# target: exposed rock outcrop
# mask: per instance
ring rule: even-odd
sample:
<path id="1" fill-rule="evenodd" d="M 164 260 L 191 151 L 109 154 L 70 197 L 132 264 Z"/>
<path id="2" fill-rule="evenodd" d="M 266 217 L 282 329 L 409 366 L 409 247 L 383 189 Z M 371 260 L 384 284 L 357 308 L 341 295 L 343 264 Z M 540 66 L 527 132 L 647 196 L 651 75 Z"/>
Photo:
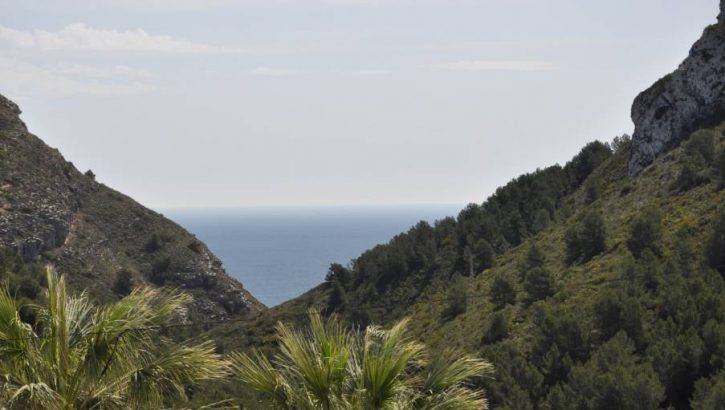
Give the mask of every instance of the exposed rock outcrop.
<path id="1" fill-rule="evenodd" d="M 190 318 L 218 319 L 263 309 L 262 305 L 235 280 L 226 274 L 219 259 L 202 243 L 178 225 L 129 198 L 95 181 L 92 175 L 82 174 L 58 152 L 30 133 L 19 117 L 21 112 L 17 105 L 0 95 L 0 245 L 15 251 L 26 260 L 52 263 L 62 272 L 67 274 L 71 283 L 103 299 L 114 298 L 114 284 L 118 276 L 131 276 L 133 282 L 181 287 L 195 298 L 188 310 Z"/>
<path id="2" fill-rule="evenodd" d="M 635 99 L 632 109 L 632 119 L 635 125 L 632 150 L 629 166 L 630 175 L 637 175 L 660 154 L 676 146 L 691 133 L 701 127 L 715 124 L 725 120 L 725 0 L 721 0 L 718 23 L 706 28 L 701 38 L 693 45 L 688 56 L 677 70 L 661 79 Z"/>

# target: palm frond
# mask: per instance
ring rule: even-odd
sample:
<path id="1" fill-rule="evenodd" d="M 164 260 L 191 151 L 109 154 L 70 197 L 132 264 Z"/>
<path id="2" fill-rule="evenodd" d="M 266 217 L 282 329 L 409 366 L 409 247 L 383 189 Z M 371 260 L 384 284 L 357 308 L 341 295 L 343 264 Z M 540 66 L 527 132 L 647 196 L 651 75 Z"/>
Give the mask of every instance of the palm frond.
<path id="1" fill-rule="evenodd" d="M 362 360 L 363 378 L 363 385 L 365 389 L 368 403 L 374 408 L 383 408 L 394 403 L 397 396 L 406 394 L 411 387 L 413 379 L 404 373 L 409 365 L 414 362 L 422 362 L 424 350 L 423 345 L 409 339 L 406 335 L 407 319 L 403 319 L 386 332 L 374 327 L 370 328 L 366 331 L 366 338 Z"/>
<path id="2" fill-rule="evenodd" d="M 279 406 L 284 407 L 291 405 L 292 401 L 292 388 L 280 373 L 274 367 L 267 357 L 258 350 L 254 349 L 251 354 L 232 353 L 229 358 L 231 369 L 234 375 L 257 391 L 267 396 L 275 403 Z"/>
<path id="3" fill-rule="evenodd" d="M 37 333 L 20 319 L 17 304 L 5 289 L 0 289 L 0 340 L 0 370 L 0 404 L 19 409 L 106 409 L 139 406 L 158 408 L 186 397 L 186 387 L 198 381 L 222 378 L 227 375 L 228 364 L 217 355 L 211 342 L 177 346 L 158 336 L 161 325 L 170 320 L 180 307 L 190 300 L 190 296 L 174 290 L 143 288 L 137 289 L 117 303 L 101 308 L 93 306 L 85 294 L 70 295 L 64 276 L 59 276 L 48 266 L 47 306 L 38 307 Z"/>
<path id="4" fill-rule="evenodd" d="M 342 390 L 352 343 L 352 339 L 349 333 L 336 318 L 331 318 L 324 322 L 316 311 L 309 311 L 310 327 L 308 333 L 291 329 L 282 324 L 278 324 L 278 331 L 281 356 L 280 365 L 300 380 L 318 405 L 322 408 L 326 409 L 331 407 L 330 397 L 339 395 Z"/>
<path id="5" fill-rule="evenodd" d="M 487 362 L 467 356 L 454 359 L 449 355 L 436 357 L 429 365 L 424 345 L 407 336 L 408 320 L 402 320 L 388 330 L 371 325 L 363 333 L 345 328 L 334 315 L 324 322 L 317 311 L 309 311 L 310 326 L 307 331 L 295 330 L 281 323 L 277 327 L 280 350 L 271 361 L 256 349 L 250 355 L 235 353 L 230 358 L 233 372 L 241 381 L 266 396 L 279 408 L 301 410 L 310 409 L 371 410 L 375 409 L 398 410 L 478 410 L 488 408 L 483 392 L 469 388 L 466 383 L 470 378 L 487 374 L 492 368 Z"/>
<path id="6" fill-rule="evenodd" d="M 186 399 L 185 387 L 193 382 L 208 380 L 219 379 L 228 374 L 228 364 L 216 354 L 213 343 L 208 341 L 195 345 L 183 345 L 175 346 L 155 357 L 147 363 L 131 372 L 127 389 L 132 403 L 139 407 L 160 407 L 165 400 Z"/>
<path id="7" fill-rule="evenodd" d="M 43 409 L 54 410 L 63 408 L 63 400 L 51 387 L 44 383 L 32 383 L 17 387 L 14 392 L 8 403 L 10 407 L 18 406 L 27 409 Z"/>

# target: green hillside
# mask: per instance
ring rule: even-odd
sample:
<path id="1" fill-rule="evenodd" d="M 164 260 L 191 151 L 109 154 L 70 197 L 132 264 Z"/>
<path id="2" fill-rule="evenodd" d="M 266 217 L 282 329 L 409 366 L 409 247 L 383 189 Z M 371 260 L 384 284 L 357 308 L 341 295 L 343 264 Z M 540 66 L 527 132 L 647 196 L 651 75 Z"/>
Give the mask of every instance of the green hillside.
<path id="1" fill-rule="evenodd" d="M 0 316 L 0 408 L 18 397 L 36 404 L 35 392 L 56 390 L 69 393 L 63 408 L 121 408 L 144 402 L 174 406 L 188 398 L 191 405 L 257 409 L 271 406 L 242 383 L 227 359 L 233 356 L 252 367 L 280 368 L 295 381 L 288 390 L 306 386 L 302 374 L 280 360 L 265 361 L 282 351 L 275 325 L 307 326 L 309 308 L 340 319 L 337 334 L 353 335 L 370 324 L 387 327 L 406 317 L 415 341 L 398 338 L 410 346 L 422 341 L 432 353 L 417 360 L 399 360 L 396 373 L 375 373 L 382 382 L 424 374 L 429 363 L 456 363 L 454 351 L 481 358 L 480 369 L 494 367 L 492 376 L 462 377 L 450 386 L 473 392 L 478 407 L 484 390 L 492 409 L 725 409 L 725 109 L 725 0 L 717 24 L 707 28 L 681 66 L 638 96 L 633 106 L 634 136 L 587 144 L 571 161 L 522 175 L 494 192 L 484 203 L 469 205 L 457 215 L 430 224 L 423 222 L 362 254 L 348 265 L 331 264 L 325 281 L 302 296 L 268 310 L 222 269 L 221 262 L 188 231 L 97 181 L 90 170 L 84 174 L 27 130 L 16 105 L 0 95 L 0 281 L 2 285 Z M 92 372 L 77 371 L 91 381 L 114 375 L 109 364 L 125 369 L 135 356 L 143 364 L 109 390 L 84 392 L 89 398 L 74 402 L 81 388 L 67 390 L 68 363 L 91 364 Z M 331 373 L 345 374 L 347 353 L 325 338 L 322 348 L 310 348 L 303 360 L 330 371 L 315 381 L 325 397 Z M 200 342 L 203 348 L 195 363 L 182 358 L 157 364 L 144 348 L 130 348 L 116 356 L 116 345 L 139 340 L 150 350 Z M 63 291 L 53 296 L 54 275 L 43 276 L 45 262 L 59 267 L 75 294 L 85 290 L 94 302 L 115 301 L 125 313 L 113 320 L 113 305 L 84 309 Z M 132 288 L 147 285 L 149 294 L 165 294 L 159 287 L 180 287 L 179 303 L 135 302 L 140 297 Z M 134 306 L 147 304 L 163 313 L 150 324 L 135 325 Z M 85 332 L 64 323 L 65 314 L 51 315 L 65 299 L 76 317 L 68 323 L 87 323 Z M 168 393 L 137 401 L 147 386 L 166 381 Z M 421 405 L 420 396 L 436 396 L 432 388 L 403 402 L 411 408 L 439 408 Z M 50 346 L 46 340 L 76 348 L 35 355 Z M 273 369 L 263 378 L 274 395 L 279 384 Z M 319 324 L 308 334 L 287 332 L 299 341 L 323 333 Z M 262 352 L 247 361 L 231 353 L 248 353 L 254 348 Z M 365 333 L 380 339 L 386 331 L 371 326 Z M 349 388 L 355 397 L 374 388 Z M 380 403 L 349 408 L 391 408 Z M 29 408 L 16 400 L 9 408 Z M 303 408 L 321 406 L 313 400 Z M 27 357 L 38 357 L 36 366 Z"/>
<path id="2" fill-rule="evenodd" d="M 228 350 L 271 342 L 273 325 L 277 320 L 301 324 L 308 305 L 336 313 L 354 324 L 379 323 L 388 324 L 401 317 L 410 315 L 412 331 L 423 341 L 441 352 L 456 347 L 491 360 L 496 368 L 495 378 L 479 381 L 487 389 L 492 407 L 516 409 L 541 408 L 616 408 L 714 408 L 707 403 L 723 403 L 725 347 L 725 303 L 722 259 L 725 203 L 723 164 L 725 157 L 725 124 L 696 132 L 679 147 L 658 158 L 640 177 L 627 177 L 630 141 L 625 137 L 612 144 L 592 143 L 564 167 L 555 166 L 519 177 L 499 190 L 482 205 L 470 205 L 455 218 L 444 219 L 431 226 L 423 223 L 360 256 L 351 266 L 332 265 L 326 282 L 306 294 L 264 314 L 255 322 L 229 325 L 210 332 Z"/>

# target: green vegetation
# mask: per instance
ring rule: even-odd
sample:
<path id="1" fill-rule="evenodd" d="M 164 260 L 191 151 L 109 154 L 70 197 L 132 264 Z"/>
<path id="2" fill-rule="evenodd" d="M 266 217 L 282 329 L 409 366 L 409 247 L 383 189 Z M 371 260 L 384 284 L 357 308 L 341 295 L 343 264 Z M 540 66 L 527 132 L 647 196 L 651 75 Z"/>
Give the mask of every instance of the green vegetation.
<path id="1" fill-rule="evenodd" d="M 389 242 L 365 253 L 345 269 L 344 303 L 336 312 L 353 325 L 361 318 L 389 324 L 404 316 L 411 316 L 410 331 L 438 353 L 454 346 L 492 361 L 495 377 L 481 380 L 493 409 L 723 408 L 725 404 L 725 223 L 725 191 L 721 190 L 718 163 L 725 146 L 725 124 L 698 134 L 659 158 L 637 178 L 628 178 L 629 140 L 619 141 L 614 154 L 591 145 L 564 167 L 553 167 L 515 179 L 481 205 L 470 205 L 456 218 L 447 218 L 432 225 L 420 224 Z M 332 280 L 269 313 L 269 317 L 282 317 L 308 305 L 324 305 L 333 295 Z M 475 239 L 485 239 L 497 253 L 491 266 L 470 274 L 463 250 Z M 686 189 L 674 189 L 686 164 L 704 179 Z M 446 315 L 453 305 L 462 305 L 456 315 Z M 596 184 L 596 199 L 589 191 Z"/>
<path id="2" fill-rule="evenodd" d="M 50 409 L 161 408 L 187 398 L 187 387 L 195 382 L 222 378 L 226 373 L 227 364 L 214 353 L 214 346 L 210 342 L 176 345 L 167 341 L 159 334 L 160 326 L 169 321 L 178 310 L 190 300 L 189 295 L 140 287 L 115 304 L 102 307 L 94 307 L 85 296 L 70 296 L 64 278 L 58 278 L 49 267 L 47 274 L 47 296 L 45 305 L 37 307 L 37 322 L 28 324 L 21 319 L 19 305 L 5 287 L 0 292 L 0 369 L 3 376 L 0 385 L 0 401 L 6 409 Z"/>
<path id="3" fill-rule="evenodd" d="M 706 260 L 709 266 L 714 269 L 715 269 L 725 276 L 725 207 L 720 212 L 713 226 L 713 228 L 706 245 Z"/>
<path id="4" fill-rule="evenodd" d="M 132 279 L 133 281 L 132 273 L 126 269 L 118 271 L 116 275 L 116 279 L 114 283 L 113 290 L 116 294 L 124 296 L 129 294 L 132 290 L 133 286 Z"/>
<path id="5" fill-rule="evenodd" d="M 456 275 L 449 286 L 447 293 L 447 305 L 442 314 L 442 319 L 446 321 L 450 320 L 461 314 L 466 312 L 468 298 L 465 280 L 460 275 Z"/>
<path id="6" fill-rule="evenodd" d="M 631 253 L 636 257 L 640 257 L 646 249 L 657 255 L 661 255 L 662 249 L 662 239 L 661 212 L 655 207 L 649 207 L 640 214 L 635 217 L 630 224 L 629 240 L 627 240 L 627 245 Z"/>
<path id="7" fill-rule="evenodd" d="M 508 304 L 514 304 L 516 299 L 516 292 L 511 281 L 503 275 L 499 275 L 494 278 L 491 286 L 490 295 L 491 301 L 498 310 L 504 307 Z"/>
<path id="8" fill-rule="evenodd" d="M 660 156 L 636 178 L 628 178 L 630 139 L 622 136 L 611 144 L 589 143 L 569 162 L 517 177 L 480 204 L 470 204 L 456 216 L 431 223 L 424 222 L 361 255 L 347 266 L 332 264 L 325 282 L 298 298 L 264 312 L 225 291 L 249 296 L 224 275 L 219 262 L 192 235 L 78 173 L 58 156 L 46 155 L 54 165 L 49 172 L 33 165 L 45 161 L 42 144 L 30 137 L 2 140 L 25 155 L 4 156 L 0 167 L 13 191 L 1 195 L 16 215 L 43 215 L 31 199 L 47 194 L 57 203 L 80 203 L 80 211 L 66 209 L 32 224 L 55 229 L 57 222 L 73 220 L 71 236 L 60 223 L 57 240 L 68 239 L 64 249 L 30 245 L 18 250 L 26 260 L 56 260 L 73 275 L 71 285 L 111 304 L 96 309 L 81 295 L 59 306 L 61 281 L 49 280 L 37 265 L 23 263 L 15 254 L 0 252 L 0 276 L 5 288 L 0 305 L 0 375 L 0 398 L 4 407 L 44 408 L 58 402 L 62 408 L 170 406 L 191 396 L 192 406 L 216 402 L 259 408 L 262 404 L 250 386 L 266 395 L 270 407 L 377 408 L 389 402 L 414 408 L 432 407 L 437 399 L 462 395 L 481 405 L 479 392 L 485 389 L 491 407 L 504 409 L 725 408 L 725 124 L 695 132 L 688 140 Z M 206 323 L 175 333 L 136 310 L 153 311 L 164 304 L 133 286 L 149 282 L 159 285 L 184 285 L 198 303 L 189 307 L 188 318 L 236 318 L 213 326 Z M 177 351 L 197 347 L 197 359 L 163 361 L 172 371 L 145 367 L 131 383 L 126 372 Z M 236 377 L 229 383 L 197 384 L 198 380 L 217 378 L 227 364 L 213 353 L 245 351 L 257 347 L 252 355 L 233 354 Z M 309 306 L 321 310 L 323 318 L 313 315 L 309 332 L 291 330 Z M 172 340 L 203 336 L 218 343 L 214 352 L 208 343 L 177 346 Z M 489 367 L 469 357 L 485 357 L 494 365 L 493 377 L 471 377 Z M 78 196 L 64 191 L 68 177 L 79 185 Z M 462 363 L 450 357 L 450 349 L 469 353 Z M 129 320 L 143 331 L 121 331 Z M 29 235 L 28 223 L 11 226 Z M 392 330 L 367 327 L 372 321 Z M 201 357 L 215 359 L 213 366 L 202 363 Z"/>
<path id="9" fill-rule="evenodd" d="M 604 251 L 606 246 L 606 230 L 601 213 L 597 210 L 590 210 L 585 212 L 581 219 L 568 228 L 565 238 L 567 250 L 567 263 L 582 263 L 587 262 Z"/>
<path id="10" fill-rule="evenodd" d="M 491 344 L 495 343 L 504 339 L 508 336 L 509 332 L 508 322 L 504 312 L 499 311 L 494 314 L 490 324 L 487 330 L 482 339 L 483 344 Z"/>
<path id="11" fill-rule="evenodd" d="M 552 275 L 545 268 L 537 267 L 528 272 L 524 281 L 524 288 L 527 294 L 526 300 L 528 304 L 530 304 L 538 300 L 544 299 L 554 294 L 554 285 Z"/>
<path id="12" fill-rule="evenodd" d="M 277 327 L 279 350 L 270 361 L 262 352 L 255 351 L 249 355 L 234 354 L 231 359 L 234 372 L 240 379 L 262 394 L 279 409 L 354 409 L 367 410 L 382 409 L 479 410 L 487 408 L 483 392 L 469 387 L 471 379 L 485 375 L 492 369 L 487 362 L 465 355 L 445 355 L 429 356 L 424 346 L 407 336 L 407 320 L 400 321 L 387 330 L 370 326 L 363 332 L 349 330 L 334 316 L 324 322 L 318 313 L 310 311 L 310 328 L 306 331 L 292 329 L 282 324 Z"/>
<path id="13" fill-rule="evenodd" d="M 715 171 L 717 180 L 719 184 L 718 185 L 720 189 L 725 188 L 725 148 L 720 148 L 716 161 L 715 166 Z"/>
<path id="14" fill-rule="evenodd" d="M 381 310 L 366 312 L 368 319 L 378 322 L 402 317 L 405 309 L 427 291 L 450 282 L 450 278 L 459 276 L 474 277 L 495 266 L 496 255 L 505 253 L 554 223 L 567 219 L 573 206 L 569 199 L 570 195 L 577 191 L 591 173 L 613 154 L 608 144 L 593 142 L 584 147 L 579 154 L 563 167 L 557 165 L 522 176 L 500 188 L 482 205 L 470 204 L 455 218 L 445 218 L 432 225 L 421 221 L 407 232 L 396 236 L 387 244 L 377 246 L 361 255 L 344 272 L 345 280 L 337 280 L 337 274 L 344 271 L 335 268 L 338 273 L 329 275 L 326 282 L 329 298 L 327 308 L 339 312 L 348 320 L 359 320 L 359 309 L 370 306 L 372 301 L 382 299 L 397 306 L 386 313 Z M 347 312 L 340 303 L 343 299 L 348 306 L 355 306 L 358 311 Z"/>

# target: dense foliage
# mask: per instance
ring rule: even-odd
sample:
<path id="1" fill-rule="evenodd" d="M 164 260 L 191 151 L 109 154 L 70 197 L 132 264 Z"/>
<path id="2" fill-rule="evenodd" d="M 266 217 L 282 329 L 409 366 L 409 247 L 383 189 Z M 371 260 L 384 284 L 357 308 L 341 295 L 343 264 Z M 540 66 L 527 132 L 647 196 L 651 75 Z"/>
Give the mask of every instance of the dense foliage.
<path id="1" fill-rule="evenodd" d="M 425 322 L 418 333 L 440 349 L 455 342 L 481 354 L 495 365 L 495 377 L 483 380 L 493 408 L 518 409 L 704 408 L 725 409 L 725 243 L 725 208 L 721 191 L 724 185 L 725 126 L 698 131 L 680 147 L 660 159 L 638 179 L 627 179 L 628 139 L 623 137 L 613 144 L 615 155 L 595 144 L 585 148 L 571 163 L 520 177 L 498 191 L 483 205 L 469 205 L 457 218 L 440 221 L 432 226 L 423 224 L 370 251 L 343 269 L 348 285 L 339 287 L 346 300 L 341 312 L 370 300 L 390 305 L 385 314 L 392 318 L 412 305 L 418 319 Z M 492 263 L 477 265 L 475 244 L 483 239 L 497 254 Z M 329 276 L 328 289 L 338 282 L 337 275 Z M 364 314 L 385 316 L 370 308 Z M 347 316 L 355 322 L 361 314 Z M 435 299 L 445 300 L 436 308 Z"/>
<path id="2" fill-rule="evenodd" d="M 414 410 L 482 410 L 488 407 L 482 391 L 470 388 L 470 379 L 488 374 L 491 366 L 485 361 L 466 355 L 452 354 L 429 356 L 424 345 L 411 339 L 406 332 L 407 320 L 400 321 L 387 330 L 372 326 L 361 332 L 348 329 L 334 317 L 324 321 L 317 312 L 311 311 L 309 330 L 296 330 L 279 323 L 277 330 L 280 348 L 272 360 L 257 350 L 250 355 L 234 354 L 232 358 L 234 372 L 240 379 L 265 396 L 276 408 L 293 410 L 381 410 L 385 409 Z"/>
<path id="3" fill-rule="evenodd" d="M 170 320 L 190 298 L 184 294 L 147 288 L 136 289 L 117 303 L 102 307 L 95 307 L 85 295 L 75 296 L 70 295 L 63 277 L 58 278 L 50 268 L 47 272 L 45 304 L 35 307 L 35 322 L 22 321 L 20 306 L 4 286 L 0 292 L 0 406 L 10 409 L 64 409 L 164 408 L 187 397 L 189 386 L 198 381 L 219 379 L 226 375 L 227 364 L 217 355 L 211 342 L 178 345 L 171 343 L 159 334 L 161 325 Z"/>
<path id="4" fill-rule="evenodd" d="M 422 221 L 405 233 L 397 235 L 387 244 L 377 246 L 361 255 L 349 267 L 333 264 L 327 277 L 327 284 L 332 290 L 328 309 L 345 313 L 345 303 L 359 307 L 368 305 L 380 297 L 403 307 L 415 301 L 432 282 L 447 281 L 456 275 L 475 276 L 494 265 L 495 256 L 517 246 L 554 222 L 567 218 L 571 210 L 566 198 L 580 187 L 589 175 L 613 153 L 609 145 L 597 141 L 589 144 L 565 166 L 554 166 L 521 176 L 498 190 L 481 205 L 471 204 L 461 211 L 457 218 L 446 218 L 431 225 Z M 380 320 L 379 312 L 357 312 L 349 312 L 348 318 L 365 323 L 373 316 Z M 544 282 L 536 285 L 542 288 L 537 297 L 548 295 Z M 401 315 L 402 311 L 392 308 L 393 318 Z M 596 253 L 598 249 L 592 249 L 587 255 Z M 543 279 L 538 273 L 534 278 Z"/>
<path id="5" fill-rule="evenodd" d="M 485 381 L 494 407 L 509 409 L 625 409 L 684 408 L 713 409 L 725 408 L 725 262 L 725 208 L 716 201 L 710 205 L 721 208 L 705 220 L 703 231 L 689 218 L 672 217 L 683 211 L 672 206 L 685 192 L 709 181 L 714 182 L 697 193 L 699 200 L 721 197 L 717 171 L 710 166 L 725 145 L 725 135 L 708 130 L 693 135 L 675 155 L 680 170 L 674 177 L 676 190 L 659 197 L 652 205 L 637 209 L 623 228 L 624 238 L 612 239 L 607 228 L 606 217 L 623 210 L 602 208 L 601 203 L 590 204 L 564 227 L 565 262 L 594 266 L 586 262 L 596 255 L 615 259 L 615 273 L 587 300 L 568 301 L 573 295 L 586 292 L 585 288 L 556 289 L 546 301 L 528 296 L 522 302 L 534 303 L 528 309 L 533 327 L 527 328 L 529 343 L 508 336 L 512 331 L 498 315 L 483 332 L 483 354 L 497 367 L 496 378 Z M 533 267 L 550 265 L 541 251 L 534 244 L 519 262 L 520 282 L 525 290 Z M 683 170 L 689 168 L 705 182 L 684 186 L 680 184 Z M 613 192 L 609 203 L 616 207 L 632 189 L 629 182 L 629 189 Z M 708 210 L 708 202 L 697 204 Z M 669 212 L 671 220 L 665 221 L 665 212 Z M 621 239 L 624 249 L 616 243 Z"/>
<path id="6" fill-rule="evenodd" d="M 606 249 L 606 230 L 601 213 L 597 210 L 589 210 L 577 221 L 568 228 L 565 239 L 567 250 L 567 263 L 582 263 L 587 262 L 597 255 L 601 254 Z"/>

